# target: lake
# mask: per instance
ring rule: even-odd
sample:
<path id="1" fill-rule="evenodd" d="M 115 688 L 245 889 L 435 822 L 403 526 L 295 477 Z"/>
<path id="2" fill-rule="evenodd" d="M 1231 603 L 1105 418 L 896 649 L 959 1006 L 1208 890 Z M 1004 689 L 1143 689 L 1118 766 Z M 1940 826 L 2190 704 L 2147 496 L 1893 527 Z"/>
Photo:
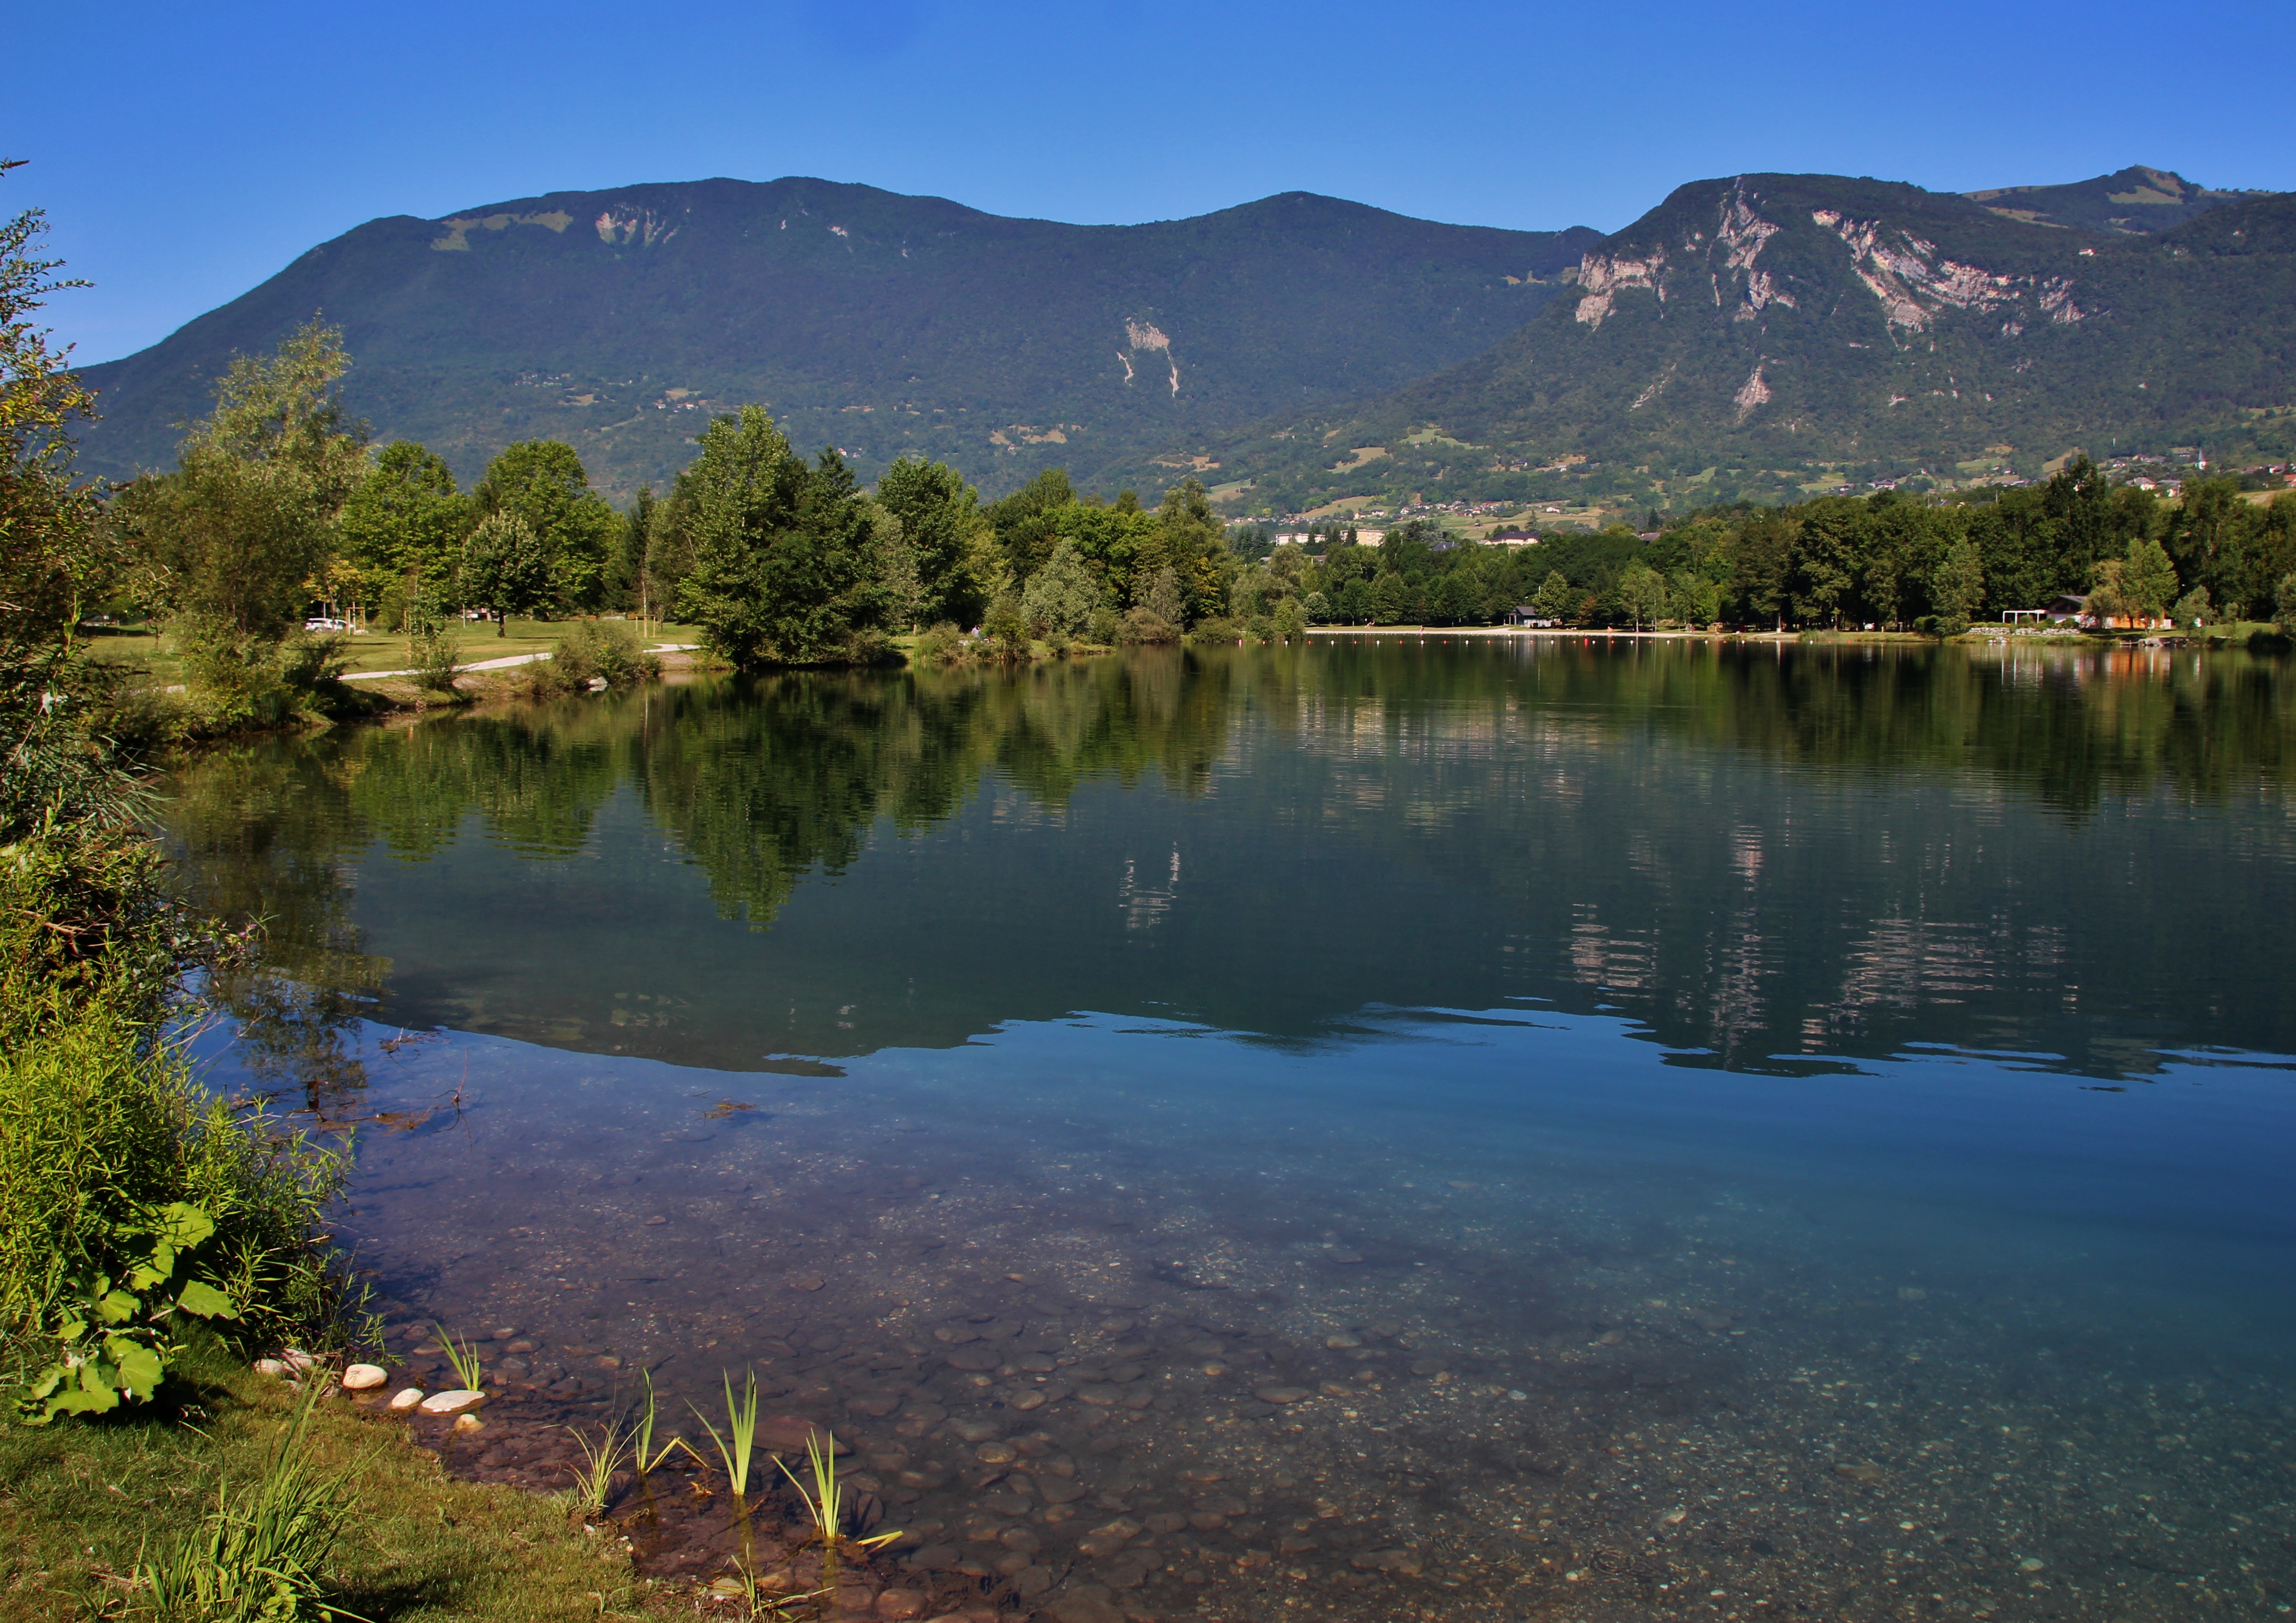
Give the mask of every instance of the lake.
<path id="1" fill-rule="evenodd" d="M 508 1436 L 464 1448 L 462 1469 L 546 1482 L 564 1454 L 539 1422 L 594 1420 L 652 1373 L 668 1425 L 754 1368 L 771 1414 L 835 1426 L 873 1525 L 900 1529 L 905 1582 L 1062 1619 L 2168 1618 L 2282 1615 L 2294 1603 L 2296 1002 L 2288 990 L 2296 893 L 2296 671 L 2243 654 L 1405 635 L 965 670 L 729 677 L 212 751 L 170 784 L 168 839 L 203 903 L 268 923 L 261 963 L 216 983 L 234 1018 L 201 1041 L 215 1078 L 358 1132 L 347 1237 L 373 1275 L 398 1368 L 444 1386 L 431 1321 L 487 1342 Z M 652 1571 L 709 1574 L 730 1548 L 726 1518 L 690 1494 L 634 1526 Z"/>

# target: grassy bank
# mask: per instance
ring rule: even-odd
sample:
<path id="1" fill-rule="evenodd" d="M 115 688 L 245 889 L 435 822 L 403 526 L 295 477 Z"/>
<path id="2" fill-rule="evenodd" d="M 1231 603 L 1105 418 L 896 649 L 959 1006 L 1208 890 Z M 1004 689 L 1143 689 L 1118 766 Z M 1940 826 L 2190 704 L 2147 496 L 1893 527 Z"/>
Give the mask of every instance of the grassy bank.
<path id="1" fill-rule="evenodd" d="M 129 1581 L 138 1560 L 152 1561 L 211 1509 L 222 1483 L 243 1496 L 260 1475 L 294 1403 L 283 1384 L 249 1373 L 243 1363 L 211 1346 L 188 1357 L 170 1402 L 107 1422 L 0 1429 L 0 1623 L 117 1618 L 149 1598 Z M 314 1411 L 306 1457 L 324 1473 L 348 1472 L 352 1505 L 328 1572 L 328 1597 L 350 1611 L 394 1623 L 475 1618 L 511 1623 L 637 1615 L 669 1609 L 633 1576 L 627 1551 L 615 1537 L 586 1532 L 562 1500 L 458 1481 L 394 1424 L 376 1420 L 337 1395 Z"/>

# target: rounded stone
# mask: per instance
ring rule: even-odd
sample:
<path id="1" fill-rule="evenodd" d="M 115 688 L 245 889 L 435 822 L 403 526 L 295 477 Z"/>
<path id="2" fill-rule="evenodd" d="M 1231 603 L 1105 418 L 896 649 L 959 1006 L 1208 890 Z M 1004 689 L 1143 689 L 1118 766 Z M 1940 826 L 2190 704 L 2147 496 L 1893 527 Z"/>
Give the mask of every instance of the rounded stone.
<path id="1" fill-rule="evenodd" d="M 420 1412 L 428 1414 L 439 1415 L 457 1414 L 485 1401 L 485 1393 L 465 1389 L 455 1389 L 439 1392 L 419 1400 Z"/>
<path id="2" fill-rule="evenodd" d="M 281 1359 L 263 1358 L 255 1361 L 251 1368 L 257 1374 L 275 1379 L 283 1378 L 287 1373 L 287 1366 Z"/>
<path id="3" fill-rule="evenodd" d="M 389 1406 L 391 1410 L 401 1412 L 414 1409 L 424 1400 L 425 1393 L 419 1388 L 409 1387 L 402 1389 L 391 1398 Z"/>
<path id="4" fill-rule="evenodd" d="M 387 1380 L 386 1371 L 378 1365 L 362 1363 L 348 1365 L 343 1373 L 340 1384 L 346 1390 L 361 1391 L 381 1387 Z"/>
<path id="5" fill-rule="evenodd" d="M 1294 1386 L 1266 1385 L 1253 1388 L 1253 1395 L 1263 1402 L 1279 1405 L 1287 1405 L 1303 1400 L 1311 1395 L 1308 1389 Z"/>
<path id="6" fill-rule="evenodd" d="M 484 1422 L 476 1414 L 464 1413 L 456 1416 L 453 1429 L 458 1433 L 473 1433 L 482 1430 Z"/>

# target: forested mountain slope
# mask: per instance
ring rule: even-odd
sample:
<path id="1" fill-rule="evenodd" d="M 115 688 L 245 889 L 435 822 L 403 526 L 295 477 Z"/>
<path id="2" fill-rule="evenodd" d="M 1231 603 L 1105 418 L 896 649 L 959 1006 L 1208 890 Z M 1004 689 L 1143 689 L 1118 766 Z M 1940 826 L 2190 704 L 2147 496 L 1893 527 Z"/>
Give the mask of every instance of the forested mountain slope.
<path id="1" fill-rule="evenodd" d="M 262 285 L 134 357 L 86 369 L 104 416 L 83 439 L 83 471 L 118 476 L 172 462 L 176 422 L 198 416 L 231 353 L 265 351 L 316 311 L 342 328 L 354 362 L 347 399 L 383 437 L 425 440 L 467 480 L 507 441 L 546 437 L 572 442 L 602 487 L 619 496 L 684 465 L 705 416 L 750 400 L 767 404 L 799 446 L 844 447 L 866 478 L 904 451 L 947 460 L 993 494 L 1059 464 L 1085 479 L 1171 479 L 1192 463 L 1152 458 L 1273 414 L 1371 396 L 1480 352 L 1537 313 L 1596 234 L 1517 232 L 1434 224 L 1299 192 L 1196 218 L 1130 226 L 1086 226 L 998 217 L 944 201 L 805 178 L 759 184 L 724 179 L 552 194 L 478 208 L 444 220 L 380 218 L 314 249 Z"/>
<path id="2" fill-rule="evenodd" d="M 2296 194 L 2258 194 L 2223 203 L 2163 233 L 2028 223 L 1959 195 L 1828 176 L 1750 175 L 1696 182 L 1583 256 L 1570 291 L 1486 353 L 1359 408 L 1302 413 L 1211 449 L 1227 471 L 1256 479 L 1250 504 L 1281 512 L 1352 493 L 1414 497 L 1546 496 L 1585 487 L 1665 506 L 1738 492 L 1775 497 L 1820 478 L 1867 479 L 1926 469 L 1948 477 L 1970 461 L 2028 471 L 2076 447 L 2095 456 L 2202 445 L 2224 455 L 2287 447 L 2296 401 Z"/>

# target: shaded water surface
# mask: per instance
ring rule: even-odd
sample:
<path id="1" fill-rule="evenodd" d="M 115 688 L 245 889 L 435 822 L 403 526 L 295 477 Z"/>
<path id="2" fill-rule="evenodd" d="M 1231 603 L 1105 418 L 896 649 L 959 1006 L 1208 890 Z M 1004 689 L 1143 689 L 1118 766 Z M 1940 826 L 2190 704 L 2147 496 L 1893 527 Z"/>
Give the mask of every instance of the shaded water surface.
<path id="1" fill-rule="evenodd" d="M 775 1414 L 835 1427 L 873 1524 L 904 1529 L 892 1582 L 1053 1618 L 2265 1617 L 2296 1601 L 2296 1398 L 2288 1379 L 2296 1002 L 2285 994 L 2296 872 L 2288 675 L 2238 656 L 1640 647 L 1407 639 L 1292 651 L 1161 653 L 1001 674 L 893 673 L 709 683 L 257 747 L 206 758 L 178 781 L 170 834 L 206 900 L 270 921 L 268 962 L 219 990 L 240 1017 L 220 1069 L 361 1130 L 356 1235 L 411 1380 L 441 1385 L 430 1319 L 488 1337 L 505 1422 L 465 1465 L 513 1480 L 548 1480 L 564 1453 L 511 1421 L 599 1414 L 650 1370 L 670 1411 L 754 1366 Z M 690 1468 L 646 1537 L 657 1570 L 718 1570 L 734 1533 Z"/>

